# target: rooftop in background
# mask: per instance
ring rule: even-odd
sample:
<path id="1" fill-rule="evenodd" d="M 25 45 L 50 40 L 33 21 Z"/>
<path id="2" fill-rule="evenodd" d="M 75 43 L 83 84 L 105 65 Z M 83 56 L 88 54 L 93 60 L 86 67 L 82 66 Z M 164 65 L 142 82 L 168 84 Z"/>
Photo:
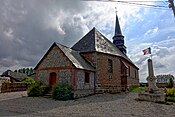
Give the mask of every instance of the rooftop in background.
<path id="1" fill-rule="evenodd" d="M 4 77 L 9 77 L 15 80 L 16 81 L 22 81 L 23 78 L 27 77 L 27 75 L 23 73 L 14 72 L 10 70 L 5 71 L 4 73 L 2 73 L 1 77 L 6 76 Z"/>

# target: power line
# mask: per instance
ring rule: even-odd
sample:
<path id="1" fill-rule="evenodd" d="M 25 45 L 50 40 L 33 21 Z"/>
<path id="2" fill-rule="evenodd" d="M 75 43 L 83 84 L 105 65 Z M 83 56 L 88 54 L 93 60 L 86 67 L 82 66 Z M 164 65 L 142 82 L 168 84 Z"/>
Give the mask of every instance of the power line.
<path id="1" fill-rule="evenodd" d="M 154 8 L 159 9 L 169 10 L 167 6 L 155 5 L 147 4 L 137 3 L 124 1 L 117 1 L 117 2 L 125 4 L 137 5 L 138 6 L 150 7 Z"/>
<path id="2" fill-rule="evenodd" d="M 169 1 L 122 1 L 108 0 L 81 0 L 84 1 L 93 1 L 106 2 L 116 2 L 124 4 L 137 5 L 138 6 L 151 7 L 157 9 L 169 10 L 168 6 L 156 5 L 148 4 L 144 4 L 143 2 L 167 2 Z M 143 3 L 139 3 L 140 2 L 142 2 Z"/>
<path id="3" fill-rule="evenodd" d="M 136 0 L 136 1 L 131 0 L 133 1 L 129 0 L 130 1 L 126 0 L 119 0 L 121 1 L 134 2 L 169 2 L 167 1 L 161 1 L 163 0 L 159 1 L 150 1 L 152 0 L 148 1 L 139 0 L 141 1 Z M 118 2 L 115 0 L 81 0 L 84 1 L 99 1 L 112 2 Z"/>

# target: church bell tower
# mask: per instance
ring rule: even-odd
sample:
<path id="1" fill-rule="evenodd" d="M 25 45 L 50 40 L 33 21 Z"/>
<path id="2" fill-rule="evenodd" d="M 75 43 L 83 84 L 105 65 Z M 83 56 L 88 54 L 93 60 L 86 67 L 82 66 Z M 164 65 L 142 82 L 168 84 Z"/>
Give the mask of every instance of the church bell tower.
<path id="1" fill-rule="evenodd" d="M 119 22 L 117 12 L 116 14 L 116 21 L 115 30 L 113 38 L 113 42 L 116 46 L 118 49 L 119 47 L 119 49 L 122 53 L 126 55 L 126 46 L 124 44 L 124 36 L 123 36 L 121 31 Z"/>

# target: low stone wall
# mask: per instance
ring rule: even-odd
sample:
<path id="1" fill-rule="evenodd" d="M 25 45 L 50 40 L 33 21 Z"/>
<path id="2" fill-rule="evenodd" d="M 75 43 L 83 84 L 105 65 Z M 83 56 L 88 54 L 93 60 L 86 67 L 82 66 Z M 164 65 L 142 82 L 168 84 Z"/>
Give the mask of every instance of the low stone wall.
<path id="1" fill-rule="evenodd" d="M 2 83 L 1 90 L 2 93 L 9 92 L 22 91 L 26 91 L 27 89 L 27 84 L 25 83 Z"/>
<path id="2" fill-rule="evenodd" d="M 78 98 L 85 97 L 90 95 L 94 95 L 95 93 L 94 94 L 94 89 L 92 89 L 86 90 L 88 89 L 85 90 L 81 89 L 83 90 L 80 89 L 75 91 L 74 92 L 74 98 Z"/>
<path id="3" fill-rule="evenodd" d="M 168 87 L 168 83 L 156 83 L 157 87 L 159 88 L 163 88 Z"/>
<path id="4" fill-rule="evenodd" d="M 104 85 L 98 85 L 96 88 L 96 89 L 95 93 L 99 94 L 104 93 L 109 93 L 113 94 L 127 91 L 128 89 L 128 87 L 126 86 L 118 86 Z"/>
<path id="5" fill-rule="evenodd" d="M 139 93 L 138 95 L 138 99 L 142 101 L 146 101 L 155 102 L 165 102 L 165 95 L 162 93 L 157 93 L 159 94 L 153 93 L 154 94 L 148 93 L 144 92 L 146 93 Z"/>
<path id="6" fill-rule="evenodd" d="M 168 86 L 168 83 L 156 83 L 156 86 L 159 88 L 164 88 Z M 147 84 L 149 83 L 140 83 L 140 87 L 141 85 L 143 87 L 144 85 L 144 87 L 149 85 Z"/>

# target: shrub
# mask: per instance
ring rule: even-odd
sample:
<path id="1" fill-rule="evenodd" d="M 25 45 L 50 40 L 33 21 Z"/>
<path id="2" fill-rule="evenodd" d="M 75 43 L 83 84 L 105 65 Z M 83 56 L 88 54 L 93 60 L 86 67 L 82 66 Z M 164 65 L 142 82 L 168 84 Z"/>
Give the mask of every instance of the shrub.
<path id="1" fill-rule="evenodd" d="M 36 82 L 32 84 L 31 85 L 28 89 L 28 96 L 33 97 L 43 96 L 44 94 L 48 93 L 48 87 L 45 85 L 41 83 L 37 82 Z"/>
<path id="2" fill-rule="evenodd" d="M 173 96 L 175 97 L 175 86 L 174 88 L 168 89 L 166 89 L 166 96 L 174 97 Z"/>
<path id="3" fill-rule="evenodd" d="M 65 100 L 63 101 L 73 99 L 72 89 L 71 86 L 70 86 L 67 84 L 58 84 L 54 86 L 52 90 L 52 98 L 58 100 Z"/>
<path id="4" fill-rule="evenodd" d="M 28 84 L 29 85 L 34 84 L 35 83 L 35 79 L 34 81 L 31 77 L 26 77 L 21 81 Z"/>
<path id="5" fill-rule="evenodd" d="M 174 82 L 172 78 L 170 78 L 168 82 L 168 88 L 173 88 L 174 84 Z"/>

